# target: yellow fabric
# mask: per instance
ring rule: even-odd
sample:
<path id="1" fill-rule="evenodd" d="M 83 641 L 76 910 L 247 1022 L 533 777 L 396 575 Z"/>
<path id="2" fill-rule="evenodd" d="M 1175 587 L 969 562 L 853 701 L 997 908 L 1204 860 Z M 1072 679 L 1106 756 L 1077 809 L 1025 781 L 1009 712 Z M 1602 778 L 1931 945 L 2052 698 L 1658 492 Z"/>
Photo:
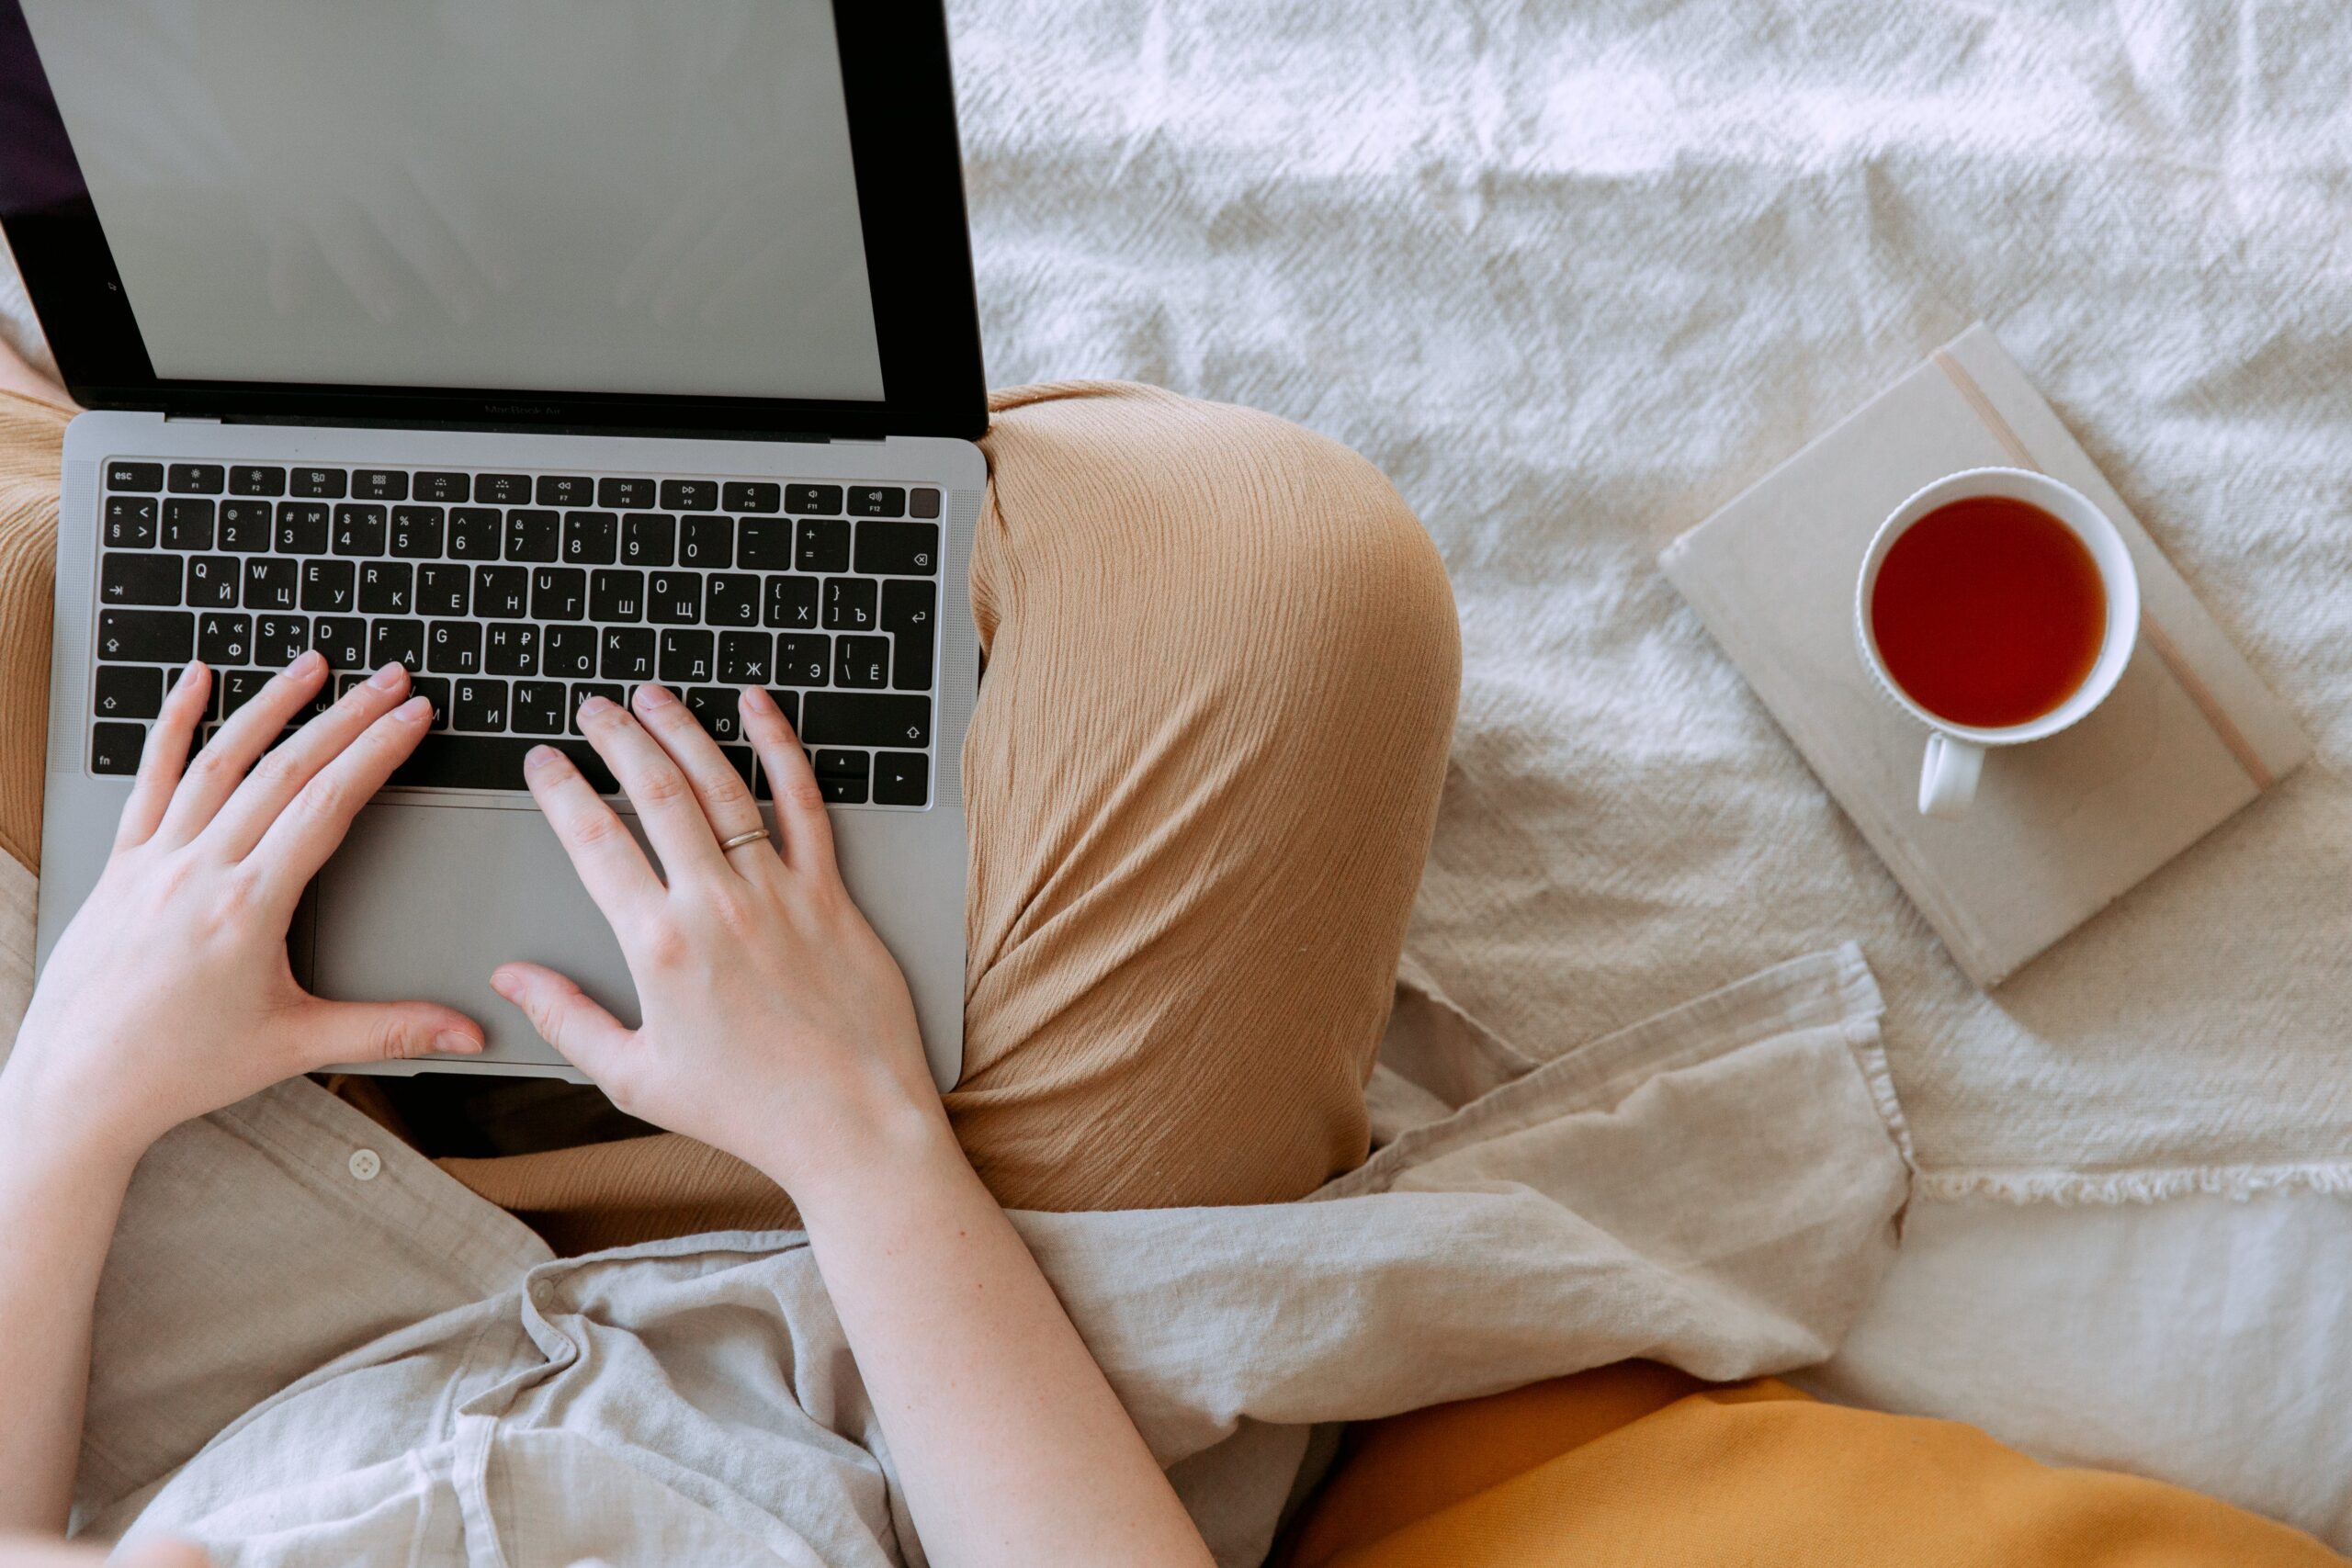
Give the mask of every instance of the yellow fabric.
<path id="1" fill-rule="evenodd" d="M 1276 1562 L 1282 1568 L 1685 1568 L 1693 1564 L 1740 1564 L 1745 1568 L 2300 1568 L 2342 1561 L 2304 1534 L 2180 1488 L 2109 1472 L 2042 1466 L 1968 1427 L 1824 1405 L 1773 1380 L 1710 1388 L 1667 1368 L 1632 1362 L 1495 1396 L 1371 1423 L 1355 1432 L 1349 1455 L 1298 1520 Z"/>
<path id="2" fill-rule="evenodd" d="M 0 389 L 0 851 L 37 871 L 45 749 L 60 445 L 69 411 Z"/>

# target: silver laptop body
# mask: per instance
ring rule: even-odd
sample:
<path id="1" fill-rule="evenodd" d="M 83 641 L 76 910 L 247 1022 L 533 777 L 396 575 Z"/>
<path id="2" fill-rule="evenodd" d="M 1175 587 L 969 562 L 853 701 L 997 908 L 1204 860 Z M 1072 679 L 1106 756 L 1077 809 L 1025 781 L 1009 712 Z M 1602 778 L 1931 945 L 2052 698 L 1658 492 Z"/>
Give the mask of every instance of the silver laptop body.
<path id="1" fill-rule="evenodd" d="M 33 44 L 77 158 L 78 196 L 0 187 L 0 214 L 84 412 L 67 430 L 62 483 L 38 949 L 44 961 L 103 868 L 145 723 L 168 680 L 192 656 L 216 668 L 215 720 L 306 646 L 327 651 L 340 685 L 396 657 L 436 702 L 437 726 L 314 884 L 291 938 L 298 976 L 325 997 L 446 1001 L 483 1022 L 484 1055 L 353 1068 L 578 1077 L 487 984 L 496 964 L 527 958 L 565 972 L 628 1022 L 639 1016 L 625 961 L 519 778 L 530 745 L 559 743 L 599 775 L 572 719 L 580 700 L 658 678 L 684 694 L 773 809 L 734 717 L 732 688 L 762 683 L 794 715 L 827 791 L 847 886 L 908 976 L 934 1080 L 952 1087 L 961 1065 L 967 840 L 960 760 L 979 673 L 967 571 L 987 476 L 974 436 L 986 426 L 942 20 L 923 5 L 878 23 L 853 6 L 786 0 L 750 27 L 725 0 L 634 7 L 643 27 L 693 31 L 700 15 L 754 58 L 771 25 L 788 97 L 754 80 L 734 117 L 786 116 L 800 138 L 750 155 L 781 168 L 800 206 L 765 221 L 791 253 L 768 282 L 778 333 L 775 386 L 710 321 L 768 322 L 736 295 L 631 327 L 663 367 L 639 387 L 624 368 L 570 390 L 534 359 L 535 303 L 508 310 L 518 348 L 512 378 L 479 367 L 484 330 L 454 330 L 424 289 L 413 333 L 350 310 L 325 337 L 270 328 L 209 342 L 196 310 L 210 287 L 227 310 L 288 309 L 236 270 L 235 242 L 159 244 L 142 199 L 185 223 L 185 190 L 142 191 L 135 147 L 174 129 L 107 85 L 137 37 L 79 22 L 78 0 L 0 0 L 0 63 Z M 872 364 L 838 331 L 839 276 L 818 310 L 792 294 L 814 242 L 795 237 L 825 192 L 790 174 L 802 142 L 831 160 L 838 197 L 851 142 L 864 246 Z M 838 51 L 841 145 L 806 125 L 812 39 Z M 651 168 L 613 197 L 653 229 L 675 211 Z M 405 17 L 429 43 L 439 9 L 422 0 L 385 0 L 370 27 Z M 793 332 L 820 342 L 831 378 L 795 384 Z M 223 0 L 222 25 L 268 30 L 268 0 Z M 542 186 L 568 154 L 550 144 L 517 159 Z M 649 114 L 649 165 L 686 132 Z M 692 384 L 704 354 L 736 367 L 706 394 Z M 690 50 L 677 72 L 736 72 Z M 546 357 L 575 363 L 569 338 Z"/>

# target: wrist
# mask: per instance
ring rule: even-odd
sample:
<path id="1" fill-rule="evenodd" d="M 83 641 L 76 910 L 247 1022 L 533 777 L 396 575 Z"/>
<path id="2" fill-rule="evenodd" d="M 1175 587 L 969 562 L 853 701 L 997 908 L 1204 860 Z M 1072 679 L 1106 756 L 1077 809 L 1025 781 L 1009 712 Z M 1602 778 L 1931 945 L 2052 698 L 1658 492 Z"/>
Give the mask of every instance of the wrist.
<path id="1" fill-rule="evenodd" d="M 35 1054 L 22 1050 L 22 1040 L 0 1071 L 0 1180 L 44 1180 L 61 1177 L 127 1180 L 152 1141 L 118 1127 L 95 1099 L 52 1084 L 30 1065 Z"/>
<path id="2" fill-rule="evenodd" d="M 791 1195 L 807 1228 L 814 1231 L 868 1204 L 877 1190 L 900 1190 L 943 1178 L 970 1178 L 972 1173 L 936 1097 L 926 1101 L 889 1100 L 821 1117 L 799 1119 L 745 1157 Z"/>

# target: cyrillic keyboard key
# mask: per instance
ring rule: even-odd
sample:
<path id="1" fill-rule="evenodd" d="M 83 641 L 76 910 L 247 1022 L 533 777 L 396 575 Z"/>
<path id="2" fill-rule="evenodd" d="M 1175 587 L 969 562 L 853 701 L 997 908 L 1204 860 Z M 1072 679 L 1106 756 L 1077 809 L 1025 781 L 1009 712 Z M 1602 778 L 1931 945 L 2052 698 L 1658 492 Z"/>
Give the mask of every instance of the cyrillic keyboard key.
<path id="1" fill-rule="evenodd" d="M 91 771 L 105 775 L 134 775 L 137 772 L 145 739 L 146 727 L 136 723 L 116 722 L 96 722 L 92 728 Z"/>
<path id="2" fill-rule="evenodd" d="M 265 688 L 271 677 L 271 671 L 245 669 L 217 671 L 217 679 L 221 696 L 221 717 L 225 721 Z"/>
<path id="3" fill-rule="evenodd" d="M 517 734 L 535 736 L 552 736 L 563 734 L 567 724 L 565 687 L 562 682 L 549 680 L 527 680 L 515 682 L 510 696 L 511 728 Z"/>
<path id="4" fill-rule="evenodd" d="M 249 663 L 253 633 L 252 617 L 246 615 L 214 612 L 199 616 L 196 655 L 215 669 Z"/>
<path id="5" fill-rule="evenodd" d="M 499 733 L 507 728 L 508 687 L 503 680 L 479 678 L 457 680 L 454 695 L 452 728 L 463 731 Z"/>
<path id="6" fill-rule="evenodd" d="M 739 694 L 733 690 L 712 687 L 691 688 L 684 694 L 685 704 L 711 737 L 724 745 L 742 739 L 739 707 Z"/>
<path id="7" fill-rule="evenodd" d="M 843 510 L 843 487 L 835 485 L 796 484 L 786 487 L 786 508 L 796 515 L 839 515 Z"/>
<path id="8" fill-rule="evenodd" d="M 309 612 L 343 613 L 356 608 L 356 563 L 344 559 L 312 559 L 302 562 L 301 608 Z"/>
<path id="9" fill-rule="evenodd" d="M 233 608 L 239 602 L 243 568 L 235 558 L 213 557 L 193 557 L 187 560 L 186 578 L 186 604 L 194 608 Z"/>
<path id="10" fill-rule="evenodd" d="M 810 691 L 804 699 L 801 738 L 808 745 L 824 744 L 918 748 L 930 744 L 931 703 L 929 697 L 898 694 Z"/>
<path id="11" fill-rule="evenodd" d="M 130 605 L 177 605 L 182 599 L 182 571 L 178 557 L 160 554 L 127 554 L 109 552 L 102 558 L 100 594 L 101 604 Z"/>
<path id="12" fill-rule="evenodd" d="M 662 632 L 657 679 L 673 686 L 714 680 L 714 634 L 706 630 L 672 630 Z"/>
<path id="13" fill-rule="evenodd" d="M 861 573 L 878 575 L 934 576 L 938 570 L 939 527 L 936 524 L 916 523 L 863 522 L 857 525 L 854 570 Z"/>
<path id="14" fill-rule="evenodd" d="M 111 491 L 159 492 L 164 487 L 164 468 L 160 463 L 116 462 L 108 465 L 106 471 L 106 487 Z"/>
<path id="15" fill-rule="evenodd" d="M 101 666 L 97 668 L 93 707 L 96 715 L 106 719 L 152 718 L 159 713 L 164 689 L 164 671 L 147 666 Z"/>
<path id="16" fill-rule="evenodd" d="M 517 509 L 506 513 L 504 558 L 510 562 L 554 562 L 559 557 L 560 517 L 557 512 L 533 509 Z"/>
<path id="17" fill-rule="evenodd" d="M 498 558 L 503 518 L 499 512 L 492 509 L 458 507 L 451 509 L 448 514 L 448 554 L 452 558 L 467 560 L 494 560 Z"/>
<path id="18" fill-rule="evenodd" d="M 752 481 L 727 482 L 722 488 L 722 509 L 738 513 L 771 513 L 778 511 L 781 504 L 781 486 L 772 482 Z"/>
<path id="19" fill-rule="evenodd" d="M 587 615 L 588 572 L 577 568 L 540 566 L 531 572 L 531 618 L 543 622 L 577 621 Z"/>
<path id="20" fill-rule="evenodd" d="M 243 553 L 260 553 L 269 550 L 275 527 L 275 512 L 270 502 L 229 500 L 219 504 L 218 547 L 225 551 Z"/>
<path id="21" fill-rule="evenodd" d="M 881 626 L 893 637 L 892 683 L 899 690 L 928 691 L 932 685 L 935 646 L 936 585 L 930 581 L 893 580 L 882 585 Z"/>
<path id="22" fill-rule="evenodd" d="M 410 685 L 410 695 L 425 697 L 431 705 L 434 717 L 433 728 L 443 730 L 450 728 L 452 711 L 452 683 L 450 678 L 422 674 L 412 674 Z"/>
<path id="23" fill-rule="evenodd" d="M 225 468 L 219 464 L 176 463 L 170 466 L 167 475 L 167 489 L 175 494 L 206 495 L 219 494 L 226 486 Z"/>
<path id="24" fill-rule="evenodd" d="M 656 571 L 647 577 L 647 618 L 655 625 L 693 626 L 702 622 L 703 574 L 684 570 Z"/>
<path id="25" fill-rule="evenodd" d="M 471 597 L 471 570 L 463 564 L 435 562 L 417 566 L 413 614 L 435 617 L 453 617 L 467 615 Z"/>
<path id="26" fill-rule="evenodd" d="M 363 563 L 359 569 L 358 610 L 368 615 L 406 615 L 414 609 L 413 581 L 415 569 L 407 561 L 370 561 Z"/>
<path id="27" fill-rule="evenodd" d="M 797 569 L 804 572 L 829 573 L 849 570 L 851 562 L 851 541 L 850 524 L 842 521 L 802 520 L 798 525 Z"/>
<path id="28" fill-rule="evenodd" d="M 646 578 L 643 572 L 620 569 L 599 569 L 592 573 L 589 600 L 589 618 L 601 622 L 636 622 L 645 618 Z"/>
<path id="29" fill-rule="evenodd" d="M 760 623 L 762 588 L 759 577 L 741 573 L 714 572 L 707 578 L 704 600 L 704 618 L 707 624 L 721 626 L 753 626 Z"/>
<path id="30" fill-rule="evenodd" d="M 876 636 L 842 635 L 835 639 L 834 683 L 838 686 L 854 688 L 879 688 L 888 685 L 889 642 L 888 638 Z"/>
<path id="31" fill-rule="evenodd" d="M 726 569 L 733 564 L 733 519 L 725 516 L 688 514 L 681 519 L 679 565 L 706 569 Z"/>
<path id="32" fill-rule="evenodd" d="M 432 733 L 424 738 L 388 783 L 394 787 L 432 787 L 519 791 L 526 788 L 523 762 L 534 746 L 552 745 L 569 757 L 601 795 L 618 794 L 618 784 L 587 742 L 566 738 L 537 739 L 517 736 Z"/>
<path id="33" fill-rule="evenodd" d="M 446 527 L 446 514 L 438 506 L 410 505 L 392 508 L 390 551 L 395 557 L 421 559 L 431 559 L 442 556 Z"/>
<path id="34" fill-rule="evenodd" d="M 764 632 L 727 631 L 719 635 L 716 680 L 730 685 L 765 685 L 769 681 L 775 641 Z"/>
<path id="35" fill-rule="evenodd" d="M 523 676 L 537 675 L 540 627 L 527 622 L 502 622 L 490 626 L 486 631 L 483 661 L 484 671 L 491 675 Z"/>
<path id="36" fill-rule="evenodd" d="M 837 577 L 827 580 L 824 591 L 826 629 L 865 632 L 874 630 L 876 624 L 878 584 L 874 581 L 861 578 Z"/>
<path id="37" fill-rule="evenodd" d="M 520 620 L 529 615 L 530 570 L 516 565 L 476 566 L 472 612 L 477 616 Z"/>
<path id="38" fill-rule="evenodd" d="M 310 624 L 304 617 L 264 615 L 256 618 L 254 628 L 253 663 L 268 670 L 283 669 L 308 650 L 310 644 Z"/>
<path id="39" fill-rule="evenodd" d="M 195 616 L 187 611 L 108 609 L 101 609 L 96 642 L 98 658 L 110 662 L 183 663 L 193 656 Z"/>
<path id="40" fill-rule="evenodd" d="M 387 547 L 388 513 L 384 505 L 372 503 L 346 503 L 334 508 L 333 552 L 338 556 L 356 557 L 374 557 L 385 555 Z"/>
<path id="41" fill-rule="evenodd" d="M 774 628 L 808 629 L 817 627 L 819 620 L 819 594 L 818 579 L 796 575 L 766 578 L 764 624 Z"/>
<path id="42" fill-rule="evenodd" d="M 603 633 L 599 673 L 607 682 L 640 682 L 655 678 L 656 633 L 650 628 L 608 628 Z"/>
<path id="43" fill-rule="evenodd" d="M 297 607 L 300 561 L 285 558 L 257 558 L 245 559 L 243 605 L 248 609 L 288 611 Z"/>
<path id="44" fill-rule="evenodd" d="M 481 651 L 483 628 L 477 621 L 436 621 L 428 626 L 426 638 L 426 667 L 435 674 L 465 675 L 476 673 L 481 668 Z"/>
<path id="45" fill-rule="evenodd" d="M 591 679 L 597 673 L 597 631 L 593 626 L 546 626 L 541 628 L 541 671 L 546 676 L 571 679 Z"/>
<path id="46" fill-rule="evenodd" d="M 821 633 L 786 633 L 779 636 L 775 680 L 781 683 L 798 686 L 823 686 L 830 682 L 831 656 L 830 637 Z"/>
<path id="47" fill-rule="evenodd" d="M 194 499 L 173 499 L 164 503 L 161 539 L 165 548 L 188 551 L 209 550 L 213 547 L 216 503 L 210 500 Z"/>
<path id="48" fill-rule="evenodd" d="M 625 703 L 626 688 L 617 683 L 594 682 L 579 682 L 571 685 L 568 694 L 568 723 L 571 733 L 580 735 L 579 709 L 592 697 L 600 696 L 617 705 Z"/>
<path id="49" fill-rule="evenodd" d="M 929 760 L 925 753 L 885 750 L 876 752 L 873 759 L 872 796 L 874 804 L 920 807 L 927 804 Z"/>
<path id="50" fill-rule="evenodd" d="M 329 536 L 330 513 L 327 506 L 312 502 L 289 501 L 278 502 L 272 547 L 280 554 L 293 556 L 311 556 L 326 554 Z"/>
<path id="51" fill-rule="evenodd" d="M 311 645 L 327 660 L 330 669 L 340 671 L 363 671 L 368 669 L 367 622 L 356 615 L 320 616 L 312 623 Z"/>
<path id="52" fill-rule="evenodd" d="M 413 619 L 379 619 L 370 623 L 369 663 L 372 668 L 397 661 L 401 663 L 413 675 L 424 668 L 424 622 Z"/>
<path id="53" fill-rule="evenodd" d="M 612 564 L 616 558 L 618 536 L 618 516 L 616 513 L 600 511 L 575 511 L 564 514 L 561 558 L 568 563 L 587 565 Z"/>
<path id="54" fill-rule="evenodd" d="M 630 513 L 624 517 L 620 559 L 628 566 L 644 568 L 665 567 L 673 564 L 677 520 L 673 514 L 650 513 Z"/>
<path id="55" fill-rule="evenodd" d="M 748 518 L 741 525 L 738 536 L 738 564 L 747 570 L 785 571 L 792 570 L 794 552 L 794 524 L 785 518 Z"/>

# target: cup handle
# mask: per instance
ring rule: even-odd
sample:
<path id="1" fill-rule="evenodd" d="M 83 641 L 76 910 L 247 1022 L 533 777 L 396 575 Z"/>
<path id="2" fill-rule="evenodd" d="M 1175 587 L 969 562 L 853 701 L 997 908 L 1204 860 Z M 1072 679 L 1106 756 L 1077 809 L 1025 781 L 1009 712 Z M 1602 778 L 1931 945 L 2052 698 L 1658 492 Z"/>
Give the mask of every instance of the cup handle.
<path id="1" fill-rule="evenodd" d="M 1926 817 L 1957 820 L 1966 816 L 1976 792 L 1985 754 L 1981 747 L 1935 731 L 1927 739 L 1918 795 L 1918 809 Z"/>

